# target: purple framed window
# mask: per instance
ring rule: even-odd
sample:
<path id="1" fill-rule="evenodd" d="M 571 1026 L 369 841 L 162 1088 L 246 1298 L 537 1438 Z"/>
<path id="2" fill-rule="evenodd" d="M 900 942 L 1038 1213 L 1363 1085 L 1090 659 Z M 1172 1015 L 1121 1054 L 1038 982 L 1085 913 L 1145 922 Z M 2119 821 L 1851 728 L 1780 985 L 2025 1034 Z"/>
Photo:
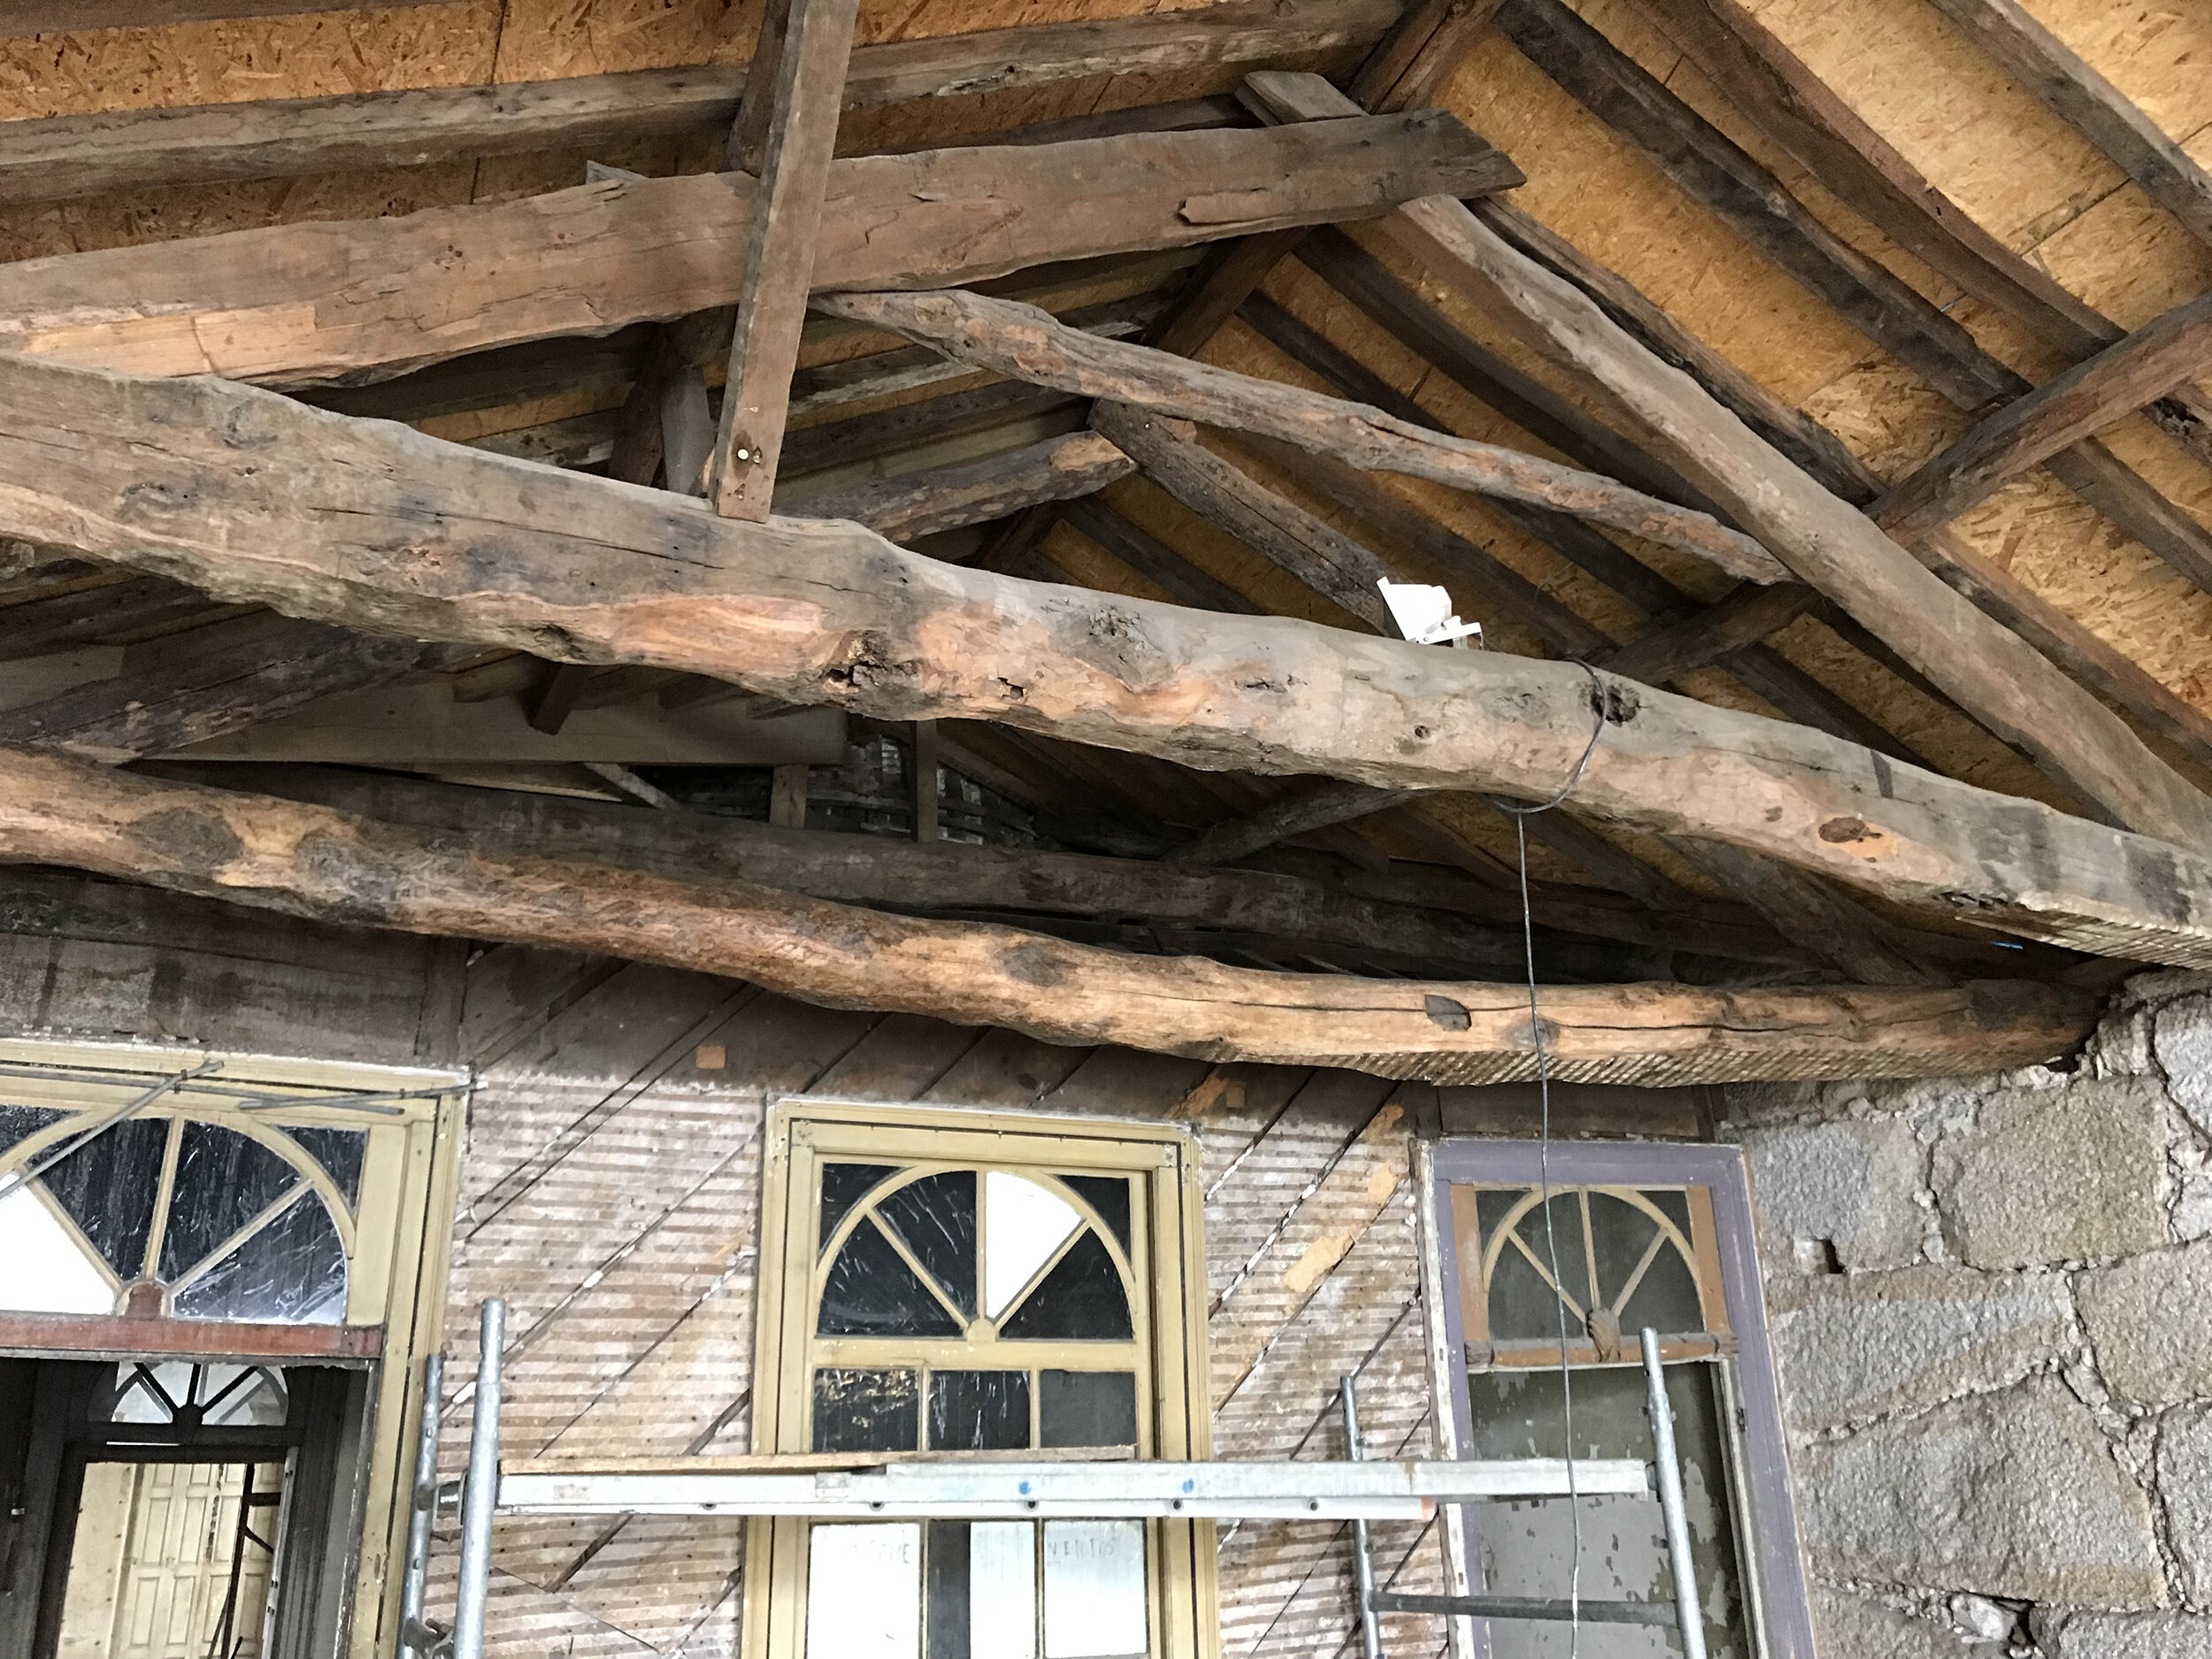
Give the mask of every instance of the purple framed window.
<path id="1" fill-rule="evenodd" d="M 1742 1164 L 1735 1148 L 1624 1142 L 1553 1142 L 1548 1158 L 1535 1141 L 1447 1139 L 1431 1150 L 1439 1379 L 1448 1391 L 1451 1454 L 1464 1457 L 1562 1456 L 1571 1448 L 1577 1456 L 1651 1456 L 1638 1333 L 1657 1332 L 1676 1421 L 1708 1645 L 1712 1659 L 1814 1659 L 1809 1617 Z M 1449 1535 L 1454 1573 L 1470 1591 L 1565 1599 L 1576 1561 L 1583 1599 L 1671 1599 L 1664 1535 L 1655 1496 L 1469 1504 Z M 1471 1620 L 1466 1632 L 1486 1659 L 1565 1659 L 1566 1624 Z M 1610 1624 L 1583 1627 L 1583 1650 L 1609 1659 L 1654 1659 L 1679 1651 L 1679 1636 L 1666 1627 Z"/>

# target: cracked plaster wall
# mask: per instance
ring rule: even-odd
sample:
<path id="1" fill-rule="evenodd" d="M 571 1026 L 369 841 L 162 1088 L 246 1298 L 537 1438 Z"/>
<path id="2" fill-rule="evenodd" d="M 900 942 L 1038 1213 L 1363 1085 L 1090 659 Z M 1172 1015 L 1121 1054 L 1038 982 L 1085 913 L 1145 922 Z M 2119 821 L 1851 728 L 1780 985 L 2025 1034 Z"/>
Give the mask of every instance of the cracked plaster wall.
<path id="1" fill-rule="evenodd" d="M 1741 1141 L 1750 1173 L 1771 1329 L 1823 1659 L 2212 1659 L 2212 976 L 2155 973 L 2130 981 L 2076 1065 L 1936 1082 L 1740 1086 L 1728 1090 L 1724 1136 Z"/>

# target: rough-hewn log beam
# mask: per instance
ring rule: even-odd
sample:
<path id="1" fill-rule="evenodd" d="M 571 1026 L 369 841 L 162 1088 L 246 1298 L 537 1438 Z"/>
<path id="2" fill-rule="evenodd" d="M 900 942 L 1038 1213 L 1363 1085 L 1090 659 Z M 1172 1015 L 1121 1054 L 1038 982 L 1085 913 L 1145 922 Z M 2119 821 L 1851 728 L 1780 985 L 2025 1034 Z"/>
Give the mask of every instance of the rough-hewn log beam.
<path id="1" fill-rule="evenodd" d="M 1354 101 L 1368 110 L 1383 112 L 1425 104 L 1492 22 L 1500 0 L 1416 0 L 1357 70 L 1348 89 Z"/>
<path id="2" fill-rule="evenodd" d="M 1839 498 L 1863 507 L 1879 496 L 1885 483 L 1822 425 L 1778 398 L 1677 323 L 1632 284 L 1516 208 L 1494 198 L 1479 204 L 1477 215 L 1513 248 L 1580 291 L 1609 318 L 1663 362 L 1682 373 L 1769 444 Z M 2097 694 L 2196 759 L 2212 765 L 2212 721 L 2114 647 L 1956 538 L 1939 533 L 1912 549 L 1940 579 Z"/>
<path id="3" fill-rule="evenodd" d="M 2212 372 L 2212 296 L 2178 305 L 2103 351 L 2008 404 L 1893 487 L 1870 511 L 1878 524 L 1901 542 L 1917 540 L 1999 490 L 2011 479 L 2131 414 L 2187 380 Z"/>
<path id="4" fill-rule="evenodd" d="M 158 781 L 53 757 L 0 754 L 0 858 L 65 865 L 319 919 L 598 952 L 745 979 L 806 1000 L 1013 1028 L 1056 1043 L 1117 1043 L 1213 1059 L 1350 1066 L 1379 1073 L 1455 1082 L 1532 1077 L 1536 1063 L 1525 987 L 1256 972 L 1186 957 L 1151 958 L 1063 943 L 1010 928 L 911 920 L 728 880 L 674 879 L 595 863 L 511 856 L 315 806 Z M 2094 1023 L 2094 998 L 2077 991 L 2016 982 L 1992 982 L 1955 990 L 1845 988 L 1721 992 L 1672 986 L 1551 987 L 1539 995 L 1551 1076 L 1571 1079 L 1647 1083 L 1931 1074 L 2053 1060 L 2072 1050 Z"/>
<path id="5" fill-rule="evenodd" d="M 968 465 L 897 476 L 810 497 L 791 510 L 799 517 L 849 519 L 864 525 L 894 541 L 908 541 L 941 531 L 994 520 L 1042 503 L 1065 501 L 1089 494 L 1133 472 L 1136 464 L 1106 438 L 1094 433 L 1080 433 L 1020 448 Z"/>
<path id="6" fill-rule="evenodd" d="M 764 108 L 768 135 L 762 151 L 719 423 L 706 476 L 706 495 L 722 515 L 761 522 L 770 511 L 809 290 L 811 287 L 842 88 L 853 42 L 857 0 L 780 0 L 763 27 L 763 57 L 773 24 L 772 85 L 749 88 L 745 113 Z M 736 134 L 740 167 L 750 161 L 742 131 Z"/>
<path id="7" fill-rule="evenodd" d="M 472 157 L 581 149 L 645 136 L 729 129 L 737 115 L 747 73 L 742 66 L 705 65 L 534 82 L 98 113 L 0 123 L 0 202 L 46 200 L 144 188 L 436 164 Z M 857 47 L 844 88 L 848 108 L 1035 86 L 1099 74 L 1163 74 L 1209 65 L 1271 62 L 1373 42 L 1398 14 L 1397 0 L 1252 0 L 1149 16 L 1028 27 Z M 78 0 L 49 0 L 73 12 Z"/>
<path id="8" fill-rule="evenodd" d="M 1399 637 L 1377 584 L 1391 572 L 1370 549 L 1249 477 L 1228 460 L 1201 445 L 1188 423 L 1173 421 L 1122 404 L 1101 401 L 1090 416 L 1094 428 L 1132 458 L 1152 482 L 1314 591 L 1388 637 Z"/>
<path id="9" fill-rule="evenodd" d="M 2201 240 L 2212 243 L 2212 178 L 2134 104 L 2015 0 L 1933 0 L 1937 6 L 2024 85 L 2078 130 Z"/>
<path id="10" fill-rule="evenodd" d="M 1786 569 L 1755 541 L 1699 512 L 1677 507 L 1605 479 L 1516 451 L 1440 434 L 1368 407 L 1073 330 L 1033 307 L 960 291 L 935 293 L 841 293 L 817 297 L 818 308 L 918 339 L 962 359 L 1012 377 L 1232 430 L 1253 432 L 1369 470 L 1399 472 L 1519 503 L 1567 512 L 1687 551 L 1745 580 L 1786 580 Z"/>
<path id="11" fill-rule="evenodd" d="M 791 704 L 832 704 L 886 718 L 975 718 L 1218 769 L 1333 775 L 1386 787 L 1473 788 L 1541 800 L 1572 772 L 1594 731 L 1591 681 L 1583 668 L 1376 639 L 1284 618 L 1226 617 L 996 576 L 907 554 L 856 524 L 777 518 L 762 526 L 719 518 L 703 503 L 445 443 L 390 423 L 349 421 L 232 381 L 147 380 L 0 356 L 0 518 L 25 539 L 189 580 L 219 595 L 377 632 L 523 649 L 561 661 L 629 662 L 716 677 Z M 2212 865 L 2194 853 L 1903 766 L 1817 733 L 1608 680 L 1601 735 L 1577 791 L 1578 809 L 1600 818 L 1741 844 L 1904 902 L 2102 953 L 2212 966 Z"/>
<path id="12" fill-rule="evenodd" d="M 739 294 L 756 187 L 748 175 L 726 173 L 595 183 L 504 204 L 434 210 L 396 219 L 291 224 L 211 237 L 17 262 L 0 296 L 0 348 L 149 374 L 205 373 L 292 387 L 381 378 L 433 361 L 530 339 L 592 334 L 733 305 Z M 1192 244 L 1255 229 L 1371 215 L 1426 190 L 1476 196 L 1519 180 L 1512 164 L 1449 117 L 1427 112 L 1305 128 L 1185 131 L 995 150 L 957 149 L 833 162 L 816 265 L 826 283 L 867 288 L 939 286 L 1056 261 Z"/>
<path id="13" fill-rule="evenodd" d="M 1174 862 L 1199 866 L 1228 864 L 1302 834 L 1369 817 L 1412 798 L 1418 792 L 1387 789 L 1340 780 L 1332 780 L 1293 792 L 1251 814 L 1215 826 L 1170 856 Z"/>
<path id="14" fill-rule="evenodd" d="M 1759 535 L 1801 580 L 1827 595 L 1999 736 L 2028 752 L 2082 795 L 2132 828 L 2195 848 L 2212 849 L 2212 803 L 2150 751 L 2120 720 L 2023 641 L 1947 587 L 1890 538 L 1788 462 L 1690 380 L 1640 346 L 1581 293 L 1518 252 L 1457 202 L 1432 197 L 1386 216 L 1380 228 L 1479 306 L 1511 317 L 1535 348 L 1604 388 L 1617 407 L 1645 426 L 1650 442 L 1744 526 Z M 1269 81 L 1296 82 L 1295 96 L 1325 104 L 1332 91 L 1315 77 L 1265 77 Z"/>
<path id="15" fill-rule="evenodd" d="M 465 655 L 466 649 L 357 634 L 321 624 L 303 624 L 142 674 L 93 682 L 30 704 L 0 711 L 0 744 L 56 748 L 89 758 L 114 763 L 154 755 L 221 736 L 280 716 L 324 696 L 382 685 Z"/>
<path id="16" fill-rule="evenodd" d="M 1710 607 L 1646 635 L 1604 658 L 1605 666 L 1613 672 L 1653 685 L 1662 685 L 1765 639 L 1800 616 L 1818 599 L 1811 589 L 1791 583 L 1769 587 L 1742 586 Z"/>

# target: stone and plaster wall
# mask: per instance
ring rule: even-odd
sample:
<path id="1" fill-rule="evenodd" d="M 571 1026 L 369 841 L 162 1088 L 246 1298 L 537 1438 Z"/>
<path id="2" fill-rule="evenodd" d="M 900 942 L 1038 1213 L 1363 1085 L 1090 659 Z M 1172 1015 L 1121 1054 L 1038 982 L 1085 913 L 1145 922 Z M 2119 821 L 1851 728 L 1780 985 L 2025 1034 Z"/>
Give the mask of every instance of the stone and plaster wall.
<path id="1" fill-rule="evenodd" d="M 1758 1086 L 1729 1090 L 1725 1133 L 1744 1144 L 1759 1218 L 1766 1289 L 1823 1659 L 2212 1659 L 2212 977 L 2154 973 L 2131 981 L 2076 1065 L 1935 1083 Z"/>

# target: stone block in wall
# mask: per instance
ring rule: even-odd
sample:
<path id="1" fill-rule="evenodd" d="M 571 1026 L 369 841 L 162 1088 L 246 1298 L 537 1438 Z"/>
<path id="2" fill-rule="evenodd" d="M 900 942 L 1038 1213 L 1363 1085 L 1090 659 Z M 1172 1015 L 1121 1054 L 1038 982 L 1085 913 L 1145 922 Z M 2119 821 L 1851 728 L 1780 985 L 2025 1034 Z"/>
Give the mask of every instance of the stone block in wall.
<path id="1" fill-rule="evenodd" d="M 2212 1617 L 2179 1613 L 2128 1614 L 2078 1613 L 2056 1624 L 2044 1644 L 2052 1659 L 2212 1659 Z"/>
<path id="2" fill-rule="evenodd" d="M 1996 1092 L 1979 1103 L 1972 1127 L 1948 1131 L 1936 1145 L 1932 1180 L 1946 1233 L 1961 1258 L 1975 1266 L 2003 1268 L 2105 1258 L 2158 1248 L 2170 1236 L 2161 1192 L 2168 1134 L 2163 1098 L 2154 1086 L 2139 1079 Z"/>
<path id="3" fill-rule="evenodd" d="M 1925 1218 L 1915 1197 L 1921 1186 L 1922 1149 L 1909 1125 L 1893 1118 L 1783 1125 L 1748 1131 L 1742 1141 L 1758 1222 L 1762 1251 L 1770 1271 L 1785 1271 L 1794 1256 L 1832 1249 L 1836 1264 L 1853 1271 L 1909 1264 L 1921 1259 Z"/>
<path id="4" fill-rule="evenodd" d="M 2195 1605 L 2212 1605 L 2212 1404 L 2200 1404 L 2172 1412 L 2160 1424 L 2155 1465 L 2157 1486 L 2167 1503 L 2169 1540 L 2181 1564 L 2185 1598 Z"/>
<path id="5" fill-rule="evenodd" d="M 2212 1240 L 2142 1255 L 2077 1276 L 2078 1304 L 2104 1379 L 2116 1395 L 2151 1407 L 2170 1406 L 2212 1395 Z"/>
<path id="6" fill-rule="evenodd" d="M 1953 1402 L 1912 1417 L 1891 1419 L 1838 1440 L 1803 1448 L 1793 1455 L 1804 1539 L 1815 1571 L 1825 1578 L 1943 1589 L 1967 1586 L 1987 1596 L 2116 1609 L 2154 1608 L 2165 1601 L 2166 1587 L 2147 1495 L 2118 1463 L 2088 1411 L 2056 1379 L 2039 1376 L 2003 1392 Z"/>
<path id="7" fill-rule="evenodd" d="M 2165 1073 L 2170 1095 L 2200 1131 L 2212 1135 L 2212 995 L 2179 998 L 2157 1009 L 2153 1022 L 2153 1051 L 2160 1069 Z"/>
<path id="8" fill-rule="evenodd" d="M 1947 1625 L 1909 1615 L 1826 1585 L 1816 1585 L 1811 1592 L 1817 1651 L 1838 1659 L 2004 1659 L 2005 1643 L 1964 1639 Z"/>
<path id="9" fill-rule="evenodd" d="M 1769 1291 L 1770 1327 L 1788 1421 L 1799 1430 L 1820 1431 L 1893 1414 L 1922 1411 L 1957 1395 L 2006 1387 L 2060 1355 L 2070 1339 L 2071 1308 L 2066 1279 L 2056 1273 L 1992 1273 L 1955 1266 L 1924 1266 L 1877 1273 L 1776 1279 Z"/>

